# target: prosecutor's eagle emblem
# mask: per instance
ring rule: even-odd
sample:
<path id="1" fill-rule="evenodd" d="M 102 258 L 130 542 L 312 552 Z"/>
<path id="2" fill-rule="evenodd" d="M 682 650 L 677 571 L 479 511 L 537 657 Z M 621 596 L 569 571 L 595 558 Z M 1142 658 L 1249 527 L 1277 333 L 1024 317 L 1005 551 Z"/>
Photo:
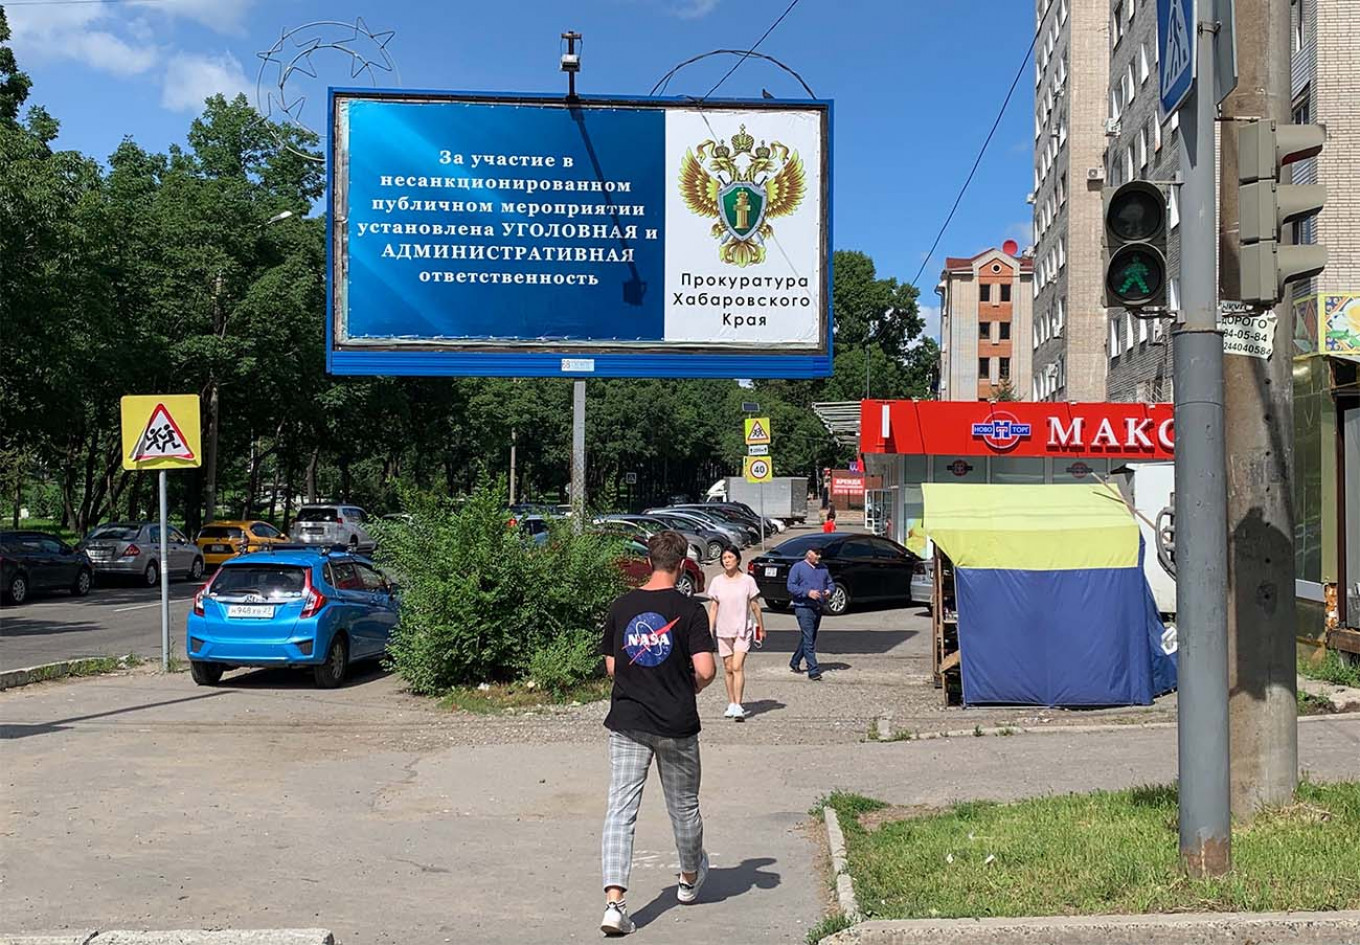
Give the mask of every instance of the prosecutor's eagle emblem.
<path id="1" fill-rule="evenodd" d="M 720 241 L 719 256 L 724 262 L 740 267 L 762 263 L 766 257 L 765 241 L 775 233 L 769 221 L 793 213 L 801 203 L 807 190 L 804 170 L 799 154 L 778 141 L 756 143 L 743 124 L 729 142 L 706 140 L 686 152 L 680 167 L 679 188 L 687 207 L 698 216 L 716 218 L 710 234 Z"/>

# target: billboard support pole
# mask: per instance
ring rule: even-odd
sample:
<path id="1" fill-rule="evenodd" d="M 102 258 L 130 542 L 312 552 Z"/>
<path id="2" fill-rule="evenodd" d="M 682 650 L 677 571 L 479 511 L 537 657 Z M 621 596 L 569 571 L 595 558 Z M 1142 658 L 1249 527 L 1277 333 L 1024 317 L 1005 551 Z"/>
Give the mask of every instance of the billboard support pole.
<path id="1" fill-rule="evenodd" d="M 160 601 L 162 664 L 162 672 L 169 672 L 169 627 L 170 623 L 169 606 L 169 585 L 170 575 L 168 549 L 168 494 L 167 471 L 162 468 L 159 472 L 159 497 L 160 571 L 159 575 L 160 589 Z"/>
<path id="2" fill-rule="evenodd" d="M 571 484 L 571 502 L 575 531 L 580 534 L 585 529 L 586 495 L 585 417 L 586 409 L 586 395 L 585 380 L 573 380 L 572 453 Z"/>

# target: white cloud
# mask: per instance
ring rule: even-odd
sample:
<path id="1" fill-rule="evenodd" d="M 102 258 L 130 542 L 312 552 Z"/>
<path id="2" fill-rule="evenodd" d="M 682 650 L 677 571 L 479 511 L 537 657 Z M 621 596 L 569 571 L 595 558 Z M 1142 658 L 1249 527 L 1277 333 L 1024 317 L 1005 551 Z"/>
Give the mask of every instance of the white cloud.
<path id="1" fill-rule="evenodd" d="M 1010 224 L 1003 233 L 1003 239 L 1014 239 L 1019 245 L 1021 251 L 1034 244 L 1032 220 L 1027 220 Z"/>
<path id="2" fill-rule="evenodd" d="M 166 71 L 161 104 L 167 109 L 196 113 L 201 110 L 207 97 L 220 92 L 229 99 L 241 92 L 248 92 L 250 87 L 240 62 L 230 53 L 211 55 L 179 53 L 170 58 Z"/>
<path id="3" fill-rule="evenodd" d="M 684 0 L 671 6 L 671 12 L 678 17 L 686 19 L 697 19 L 708 15 L 718 6 L 721 0 Z"/>
<path id="4" fill-rule="evenodd" d="M 918 310 L 924 321 L 923 336 L 939 341 L 940 325 L 940 307 L 936 305 L 918 305 Z"/>
<path id="5" fill-rule="evenodd" d="M 131 0 L 130 5 L 144 8 L 162 15 L 193 20 L 219 33 L 240 35 L 244 32 L 244 21 L 255 0 Z"/>
<path id="6" fill-rule="evenodd" d="M 71 55 L 92 67 L 120 76 L 136 75 L 145 72 L 153 66 L 158 56 L 158 50 L 152 46 L 133 46 L 112 33 L 101 31 L 90 31 L 72 37 Z"/>

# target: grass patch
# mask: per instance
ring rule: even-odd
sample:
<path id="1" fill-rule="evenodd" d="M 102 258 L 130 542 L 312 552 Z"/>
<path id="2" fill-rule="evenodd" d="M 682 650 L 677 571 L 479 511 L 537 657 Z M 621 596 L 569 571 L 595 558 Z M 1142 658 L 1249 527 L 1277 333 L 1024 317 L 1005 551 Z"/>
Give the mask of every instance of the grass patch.
<path id="1" fill-rule="evenodd" d="M 57 663 L 40 667 L 32 676 L 32 682 L 40 682 L 72 677 L 87 677 L 117 672 L 139 666 L 145 661 L 133 654 L 122 657 L 103 657 L 89 658 L 72 661 L 68 664 Z"/>
<path id="2" fill-rule="evenodd" d="M 1300 716 L 1335 714 L 1335 707 L 1329 699 L 1301 691 L 1296 692 L 1297 704 L 1297 711 Z"/>
<path id="3" fill-rule="evenodd" d="M 447 709 L 485 715 L 515 710 L 537 708 L 554 705 L 583 704 L 609 698 L 613 681 L 605 677 L 586 681 L 559 691 L 536 686 L 531 689 L 526 683 L 494 684 L 485 690 L 474 687 L 456 687 L 445 694 L 439 701 Z"/>
<path id="4" fill-rule="evenodd" d="M 821 818 L 825 807 L 833 807 L 841 819 L 843 828 L 847 819 L 853 820 L 863 814 L 881 810 L 889 806 L 883 802 L 854 793 L 834 790 L 817 802 L 809 812 L 812 817 Z"/>
<path id="5" fill-rule="evenodd" d="M 1335 685 L 1360 689 L 1360 662 L 1353 662 L 1348 660 L 1335 650 L 1326 650 L 1320 659 L 1302 658 L 1298 660 L 1298 673 L 1306 677 L 1323 681 Z"/>
<path id="6" fill-rule="evenodd" d="M 855 924 L 852 919 L 839 912 L 825 917 L 809 929 L 806 938 L 807 945 L 817 945 L 823 938 L 848 928 Z"/>
<path id="7" fill-rule="evenodd" d="M 1222 879 L 1190 880 L 1179 870 L 1176 788 L 1162 787 L 1039 798 L 1006 805 L 989 802 L 965 802 L 937 813 L 884 823 L 868 832 L 856 817 L 876 802 L 854 795 L 832 794 L 825 801 L 840 813 L 858 899 L 868 918 L 908 918 L 1157 913 L 1196 911 L 1325 911 L 1360 908 L 1360 872 L 1355 869 L 1354 851 L 1360 847 L 1360 782 L 1300 784 L 1296 805 L 1260 814 L 1249 826 L 1234 830 L 1234 874 Z"/>

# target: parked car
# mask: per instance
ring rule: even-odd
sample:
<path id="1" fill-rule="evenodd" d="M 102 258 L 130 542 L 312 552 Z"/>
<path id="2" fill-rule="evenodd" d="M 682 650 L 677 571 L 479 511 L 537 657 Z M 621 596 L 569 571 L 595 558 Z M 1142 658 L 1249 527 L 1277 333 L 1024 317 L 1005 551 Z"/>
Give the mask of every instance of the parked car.
<path id="1" fill-rule="evenodd" d="M 752 526 L 763 527 L 765 537 L 771 537 L 779 531 L 773 519 L 761 516 L 755 509 L 743 502 L 710 501 L 705 506 L 714 506 L 736 515 Z"/>
<path id="2" fill-rule="evenodd" d="M 643 516 L 615 515 L 596 518 L 593 530 L 603 534 L 613 535 L 644 543 L 654 535 L 668 528 L 663 522 Z M 691 558 L 702 561 L 706 553 L 706 544 L 696 536 L 687 535 L 687 555 Z"/>
<path id="3" fill-rule="evenodd" d="M 298 543 L 329 546 L 345 546 L 352 553 L 371 553 L 376 547 L 376 542 L 363 527 L 368 517 L 364 510 L 356 506 L 341 504 L 305 505 L 298 513 L 290 529 L 291 540 Z"/>
<path id="4" fill-rule="evenodd" d="M 910 586 L 910 599 L 912 603 L 924 606 L 928 609 L 932 607 L 934 575 L 934 559 L 917 559 L 914 565 Z"/>
<path id="5" fill-rule="evenodd" d="M 397 588 L 369 559 L 356 555 L 307 549 L 258 552 L 229 559 L 195 597 L 186 627 L 187 652 L 194 681 L 200 685 L 215 685 L 228 667 L 298 666 L 311 668 L 317 685 L 325 689 L 341 685 L 354 661 L 380 658 L 398 621 L 399 597 Z"/>
<path id="6" fill-rule="evenodd" d="M 0 592 L 14 605 L 23 604 L 34 591 L 69 590 L 73 596 L 84 596 L 89 593 L 93 578 L 93 566 L 85 553 L 50 535 L 31 531 L 2 531 L 0 535 Z"/>
<path id="7" fill-rule="evenodd" d="M 803 535 L 786 541 L 768 553 L 753 558 L 748 564 L 748 571 L 755 579 L 766 602 L 777 609 L 790 606 L 791 598 L 787 588 L 788 574 L 793 564 L 803 559 L 809 547 L 816 545 L 822 547 L 822 562 L 829 570 L 834 587 L 825 604 L 825 612 L 831 615 L 844 614 L 852 604 L 888 601 L 906 601 L 910 599 L 912 574 L 919 559 L 904 547 L 886 538 L 855 533 L 836 533 Z"/>
<path id="8" fill-rule="evenodd" d="M 689 555 L 699 561 L 703 562 L 711 559 L 709 543 L 689 523 L 669 523 L 654 515 L 621 514 L 609 517 L 611 520 L 635 523 L 646 529 L 652 534 L 662 530 L 674 530 L 686 539 Z"/>
<path id="9" fill-rule="evenodd" d="M 751 532 L 744 525 L 726 520 L 713 515 L 707 515 L 701 510 L 691 507 L 677 508 L 667 507 L 648 510 L 647 514 L 654 516 L 668 516 L 688 520 L 694 523 L 697 527 L 711 529 L 722 535 L 724 542 L 739 549 L 747 548 L 751 542 Z"/>
<path id="10" fill-rule="evenodd" d="M 213 522 L 200 529 L 195 542 L 202 554 L 206 567 L 215 568 L 234 555 L 264 550 L 271 545 L 288 542 L 288 537 L 267 522 L 256 520 L 230 520 Z"/>
<path id="11" fill-rule="evenodd" d="M 642 542 L 630 541 L 624 556 L 618 560 L 618 565 L 631 585 L 636 587 L 646 582 L 652 573 L 647 548 Z M 705 588 L 705 577 L 703 569 L 690 557 L 685 557 L 681 574 L 676 583 L 676 589 L 687 596 L 702 594 Z"/>
<path id="12" fill-rule="evenodd" d="M 161 578 L 160 523 L 144 522 L 112 522 L 97 526 L 86 535 L 80 546 L 91 562 L 96 577 L 130 578 L 149 586 L 156 586 Z M 181 530 L 174 526 L 168 526 L 168 579 L 181 575 L 193 581 L 201 580 L 205 567 L 205 560 L 198 546 L 189 540 Z"/>
<path id="13" fill-rule="evenodd" d="M 717 529 L 715 525 L 698 518 L 689 517 L 665 509 L 649 511 L 648 517 L 654 519 L 675 530 L 694 535 L 703 544 L 705 551 L 704 560 L 711 561 L 718 559 L 723 550 L 736 544 L 737 538 L 731 531 Z"/>
<path id="14" fill-rule="evenodd" d="M 734 509 L 715 503 L 706 503 L 702 505 L 692 505 L 678 506 L 677 510 L 694 512 L 734 526 L 742 530 L 747 536 L 749 543 L 758 543 L 761 539 L 761 531 L 758 526 L 759 519 Z"/>

